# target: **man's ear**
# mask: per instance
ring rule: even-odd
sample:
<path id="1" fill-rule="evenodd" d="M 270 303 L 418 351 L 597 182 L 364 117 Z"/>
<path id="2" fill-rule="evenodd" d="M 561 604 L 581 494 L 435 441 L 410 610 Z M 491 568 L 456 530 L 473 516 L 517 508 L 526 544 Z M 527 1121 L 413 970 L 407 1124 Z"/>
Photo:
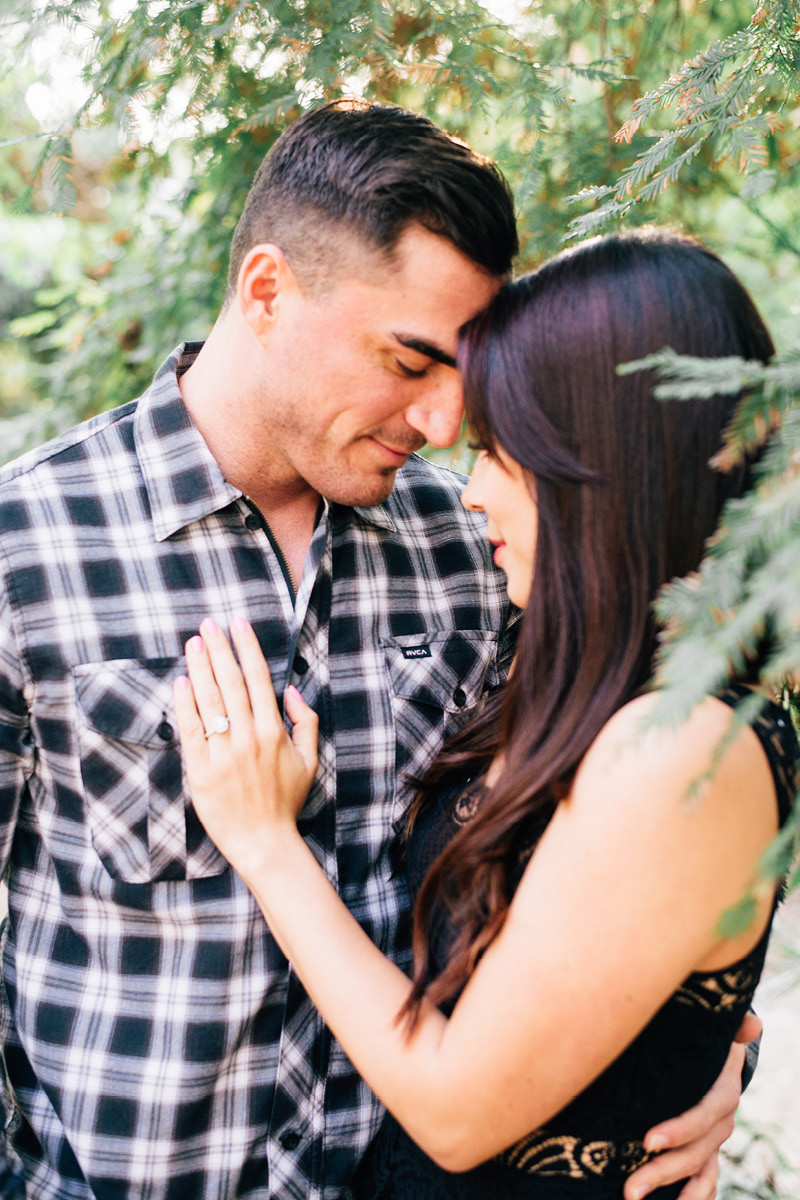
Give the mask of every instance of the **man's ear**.
<path id="1" fill-rule="evenodd" d="M 287 295 L 298 288 L 296 278 L 282 250 L 274 244 L 264 243 L 251 248 L 242 261 L 237 282 L 237 299 L 242 315 L 256 337 L 262 342 L 269 337 L 275 325 Z"/>

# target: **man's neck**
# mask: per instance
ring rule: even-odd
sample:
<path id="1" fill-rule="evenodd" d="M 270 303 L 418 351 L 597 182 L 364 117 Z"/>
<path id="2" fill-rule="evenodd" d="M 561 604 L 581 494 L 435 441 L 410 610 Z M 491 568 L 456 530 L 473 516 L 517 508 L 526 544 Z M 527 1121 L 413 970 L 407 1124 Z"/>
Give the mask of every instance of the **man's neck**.
<path id="1" fill-rule="evenodd" d="M 320 499 L 315 493 L 309 492 L 301 504 L 299 499 L 291 504 L 276 505 L 268 498 L 251 492 L 246 496 L 258 509 L 265 520 L 289 567 L 293 579 L 298 583 L 302 576 L 304 564 L 316 525 Z"/>
<path id="2" fill-rule="evenodd" d="M 236 347 L 230 347 L 215 326 L 194 362 L 178 381 L 184 402 L 198 429 L 228 482 L 243 493 L 259 510 L 277 541 L 294 577 L 299 581 L 316 524 L 320 496 L 303 481 L 289 472 L 286 478 L 272 470 L 267 447 L 260 452 L 246 430 L 240 430 L 236 419 L 235 388 L 235 373 L 231 371 L 231 362 L 236 362 Z"/>

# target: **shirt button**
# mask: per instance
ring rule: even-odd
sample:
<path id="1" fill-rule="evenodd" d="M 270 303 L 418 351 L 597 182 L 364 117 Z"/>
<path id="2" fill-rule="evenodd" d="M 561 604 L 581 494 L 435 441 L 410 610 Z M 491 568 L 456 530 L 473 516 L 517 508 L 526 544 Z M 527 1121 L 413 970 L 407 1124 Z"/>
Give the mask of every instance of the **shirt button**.
<path id="1" fill-rule="evenodd" d="M 245 518 L 245 525 L 248 530 L 253 531 L 257 530 L 262 526 L 259 518 L 255 513 L 249 512 Z"/>
<path id="2" fill-rule="evenodd" d="M 297 1148 L 301 1140 L 301 1136 L 299 1132 L 293 1129 L 287 1129 L 279 1136 L 279 1141 L 282 1147 L 287 1151 L 291 1151 Z"/>
<path id="3" fill-rule="evenodd" d="M 159 738 L 166 742 L 172 740 L 174 736 L 174 730 L 171 724 L 167 720 L 163 720 L 158 726 L 156 731 Z"/>
<path id="4" fill-rule="evenodd" d="M 457 688 L 453 694 L 453 700 L 456 706 L 460 708 L 464 706 L 467 700 L 466 693 L 461 688 Z"/>
<path id="5" fill-rule="evenodd" d="M 306 674 L 309 669 L 309 665 L 306 659 L 298 653 L 294 658 L 293 669 L 296 674 L 302 676 Z"/>

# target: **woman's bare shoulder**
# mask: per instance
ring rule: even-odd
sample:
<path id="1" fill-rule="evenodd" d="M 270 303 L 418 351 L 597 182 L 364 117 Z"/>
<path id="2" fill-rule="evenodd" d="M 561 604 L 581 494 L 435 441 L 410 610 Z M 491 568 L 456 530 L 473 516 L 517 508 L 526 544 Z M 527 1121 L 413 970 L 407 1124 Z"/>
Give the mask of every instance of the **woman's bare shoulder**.
<path id="1" fill-rule="evenodd" d="M 591 781 L 599 771 L 606 779 L 609 772 L 637 771 L 643 767 L 669 779 L 693 772 L 704 772 L 725 762 L 746 770 L 752 769 L 762 780 L 769 777 L 766 760 L 757 737 L 747 724 L 737 724 L 732 707 L 713 695 L 705 697 L 680 721 L 669 721 L 660 716 L 658 710 L 660 694 L 654 691 L 635 698 L 618 710 L 602 729 L 584 758 L 579 774 Z"/>
<path id="2" fill-rule="evenodd" d="M 737 902 L 757 878 L 758 862 L 778 830 L 778 805 L 771 768 L 757 736 L 750 726 L 736 721 L 733 709 L 714 696 L 705 698 L 680 723 L 666 724 L 657 721 L 658 695 L 649 693 L 626 704 L 606 723 L 581 764 L 563 814 L 571 841 L 581 838 L 589 853 L 603 853 L 636 881 L 638 895 L 662 896 L 677 920 L 681 914 L 689 926 L 705 913 L 709 938 L 690 967 L 703 970 L 730 962 L 751 949 L 766 925 L 771 904 L 772 889 L 765 890 L 756 920 L 732 943 L 712 934 L 721 913 Z"/>

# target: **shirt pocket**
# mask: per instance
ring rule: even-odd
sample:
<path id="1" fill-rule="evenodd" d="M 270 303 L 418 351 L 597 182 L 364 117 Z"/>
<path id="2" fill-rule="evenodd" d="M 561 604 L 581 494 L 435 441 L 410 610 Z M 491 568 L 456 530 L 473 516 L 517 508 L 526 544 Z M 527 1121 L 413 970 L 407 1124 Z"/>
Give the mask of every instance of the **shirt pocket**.
<path id="1" fill-rule="evenodd" d="M 396 738 L 396 783 L 392 815 L 394 821 L 400 816 L 414 793 L 416 779 L 424 772 L 446 739 L 457 731 L 475 711 L 484 694 L 486 677 L 496 657 L 497 635 L 492 630 L 459 630 L 381 639 L 391 684 Z"/>
<path id="2" fill-rule="evenodd" d="M 183 658 L 143 660 L 127 659 L 77 665 L 72 672 L 78 710 L 80 767 L 93 846 L 109 875 L 130 884 L 198 878 L 222 873 L 228 865 L 203 830 L 184 792 L 181 760 L 172 700 L 172 683 L 185 669 Z"/>

